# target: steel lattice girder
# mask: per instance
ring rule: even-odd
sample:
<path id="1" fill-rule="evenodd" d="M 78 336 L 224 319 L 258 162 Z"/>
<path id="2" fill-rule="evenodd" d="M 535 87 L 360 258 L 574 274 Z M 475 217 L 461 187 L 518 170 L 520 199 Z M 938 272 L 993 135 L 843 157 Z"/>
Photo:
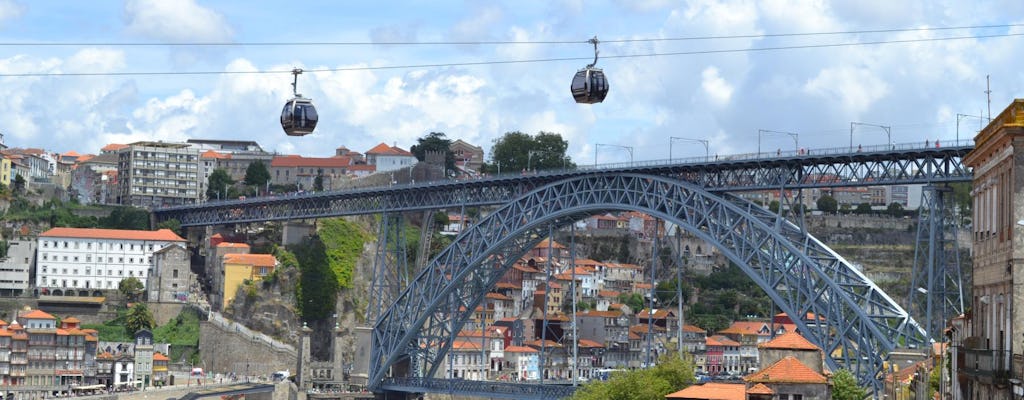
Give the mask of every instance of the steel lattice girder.
<path id="1" fill-rule="evenodd" d="M 259 198 L 163 208 L 153 211 L 158 222 L 175 218 L 184 226 L 195 226 L 328 217 L 377 213 L 439 209 L 456 205 L 475 206 L 504 204 L 534 188 L 558 181 L 583 176 L 597 176 L 608 172 L 631 173 L 671 177 L 694 183 L 712 192 L 833 187 L 868 186 L 970 181 L 973 173 L 962 164 L 962 158 L 972 147 L 883 152 L 836 154 L 769 159 L 758 159 L 697 163 L 649 162 L 643 165 L 610 169 L 585 169 L 462 181 L 429 182 L 420 184 L 311 194 L 295 196 Z"/>
<path id="2" fill-rule="evenodd" d="M 574 392 L 576 388 L 569 386 L 531 384 L 527 383 L 463 380 L 453 380 L 422 378 L 389 378 L 381 385 L 382 389 L 394 391 L 420 393 L 424 392 L 443 393 L 455 395 L 521 400 L 528 399 L 557 399 L 570 397 Z"/>
<path id="3" fill-rule="evenodd" d="M 800 318 L 793 319 L 804 336 L 824 350 L 830 368 L 848 367 L 863 383 L 879 388 L 883 360 L 897 344 L 925 344 L 925 333 L 896 302 L 836 253 L 788 222 L 753 204 L 731 196 L 721 197 L 691 184 L 657 176 L 623 173 L 611 173 L 573 178 L 547 185 L 508 203 L 465 231 L 418 275 L 374 325 L 370 386 L 379 386 L 391 366 L 414 357 L 425 370 L 411 372 L 422 377 L 434 377 L 459 328 L 510 266 L 545 236 L 549 225 L 561 227 L 593 214 L 611 210 L 631 210 L 643 212 L 675 224 L 719 248 L 723 254 L 739 266 L 789 315 L 802 316 L 812 313 L 825 319 L 812 325 Z"/>

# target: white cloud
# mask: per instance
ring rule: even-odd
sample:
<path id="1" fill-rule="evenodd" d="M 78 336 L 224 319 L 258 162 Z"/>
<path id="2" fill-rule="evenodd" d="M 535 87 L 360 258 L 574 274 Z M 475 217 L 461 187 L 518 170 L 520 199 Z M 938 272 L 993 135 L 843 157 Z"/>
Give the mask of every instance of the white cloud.
<path id="1" fill-rule="evenodd" d="M 819 97 L 827 101 L 837 102 L 842 105 L 842 109 L 849 115 L 856 116 L 866 111 L 877 101 L 889 93 L 889 87 L 887 83 L 866 69 L 847 66 L 826 68 L 804 85 L 804 91 L 808 94 Z"/>
<path id="2" fill-rule="evenodd" d="M 723 106 L 729 103 L 734 89 L 728 82 L 719 75 L 718 69 L 713 66 L 709 66 L 702 71 L 702 87 L 709 99 L 718 106 Z"/>
<path id="3" fill-rule="evenodd" d="M 24 12 L 24 7 L 18 3 L 13 0 L 0 0 L 0 28 L 6 20 L 11 20 L 20 17 Z"/>
<path id="4" fill-rule="evenodd" d="M 125 2 L 124 13 L 128 31 L 146 37 L 169 42 L 218 42 L 229 41 L 233 35 L 232 30 L 222 15 L 208 8 L 200 6 L 193 0 L 164 1 L 160 0 L 129 0 Z"/>

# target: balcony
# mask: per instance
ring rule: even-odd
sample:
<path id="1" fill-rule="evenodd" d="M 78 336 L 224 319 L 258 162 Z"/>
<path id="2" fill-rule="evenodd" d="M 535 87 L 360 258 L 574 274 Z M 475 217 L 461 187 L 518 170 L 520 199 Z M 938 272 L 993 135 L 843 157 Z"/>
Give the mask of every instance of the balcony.
<path id="1" fill-rule="evenodd" d="M 961 347 L 959 350 L 963 355 L 962 364 L 958 366 L 961 373 L 966 376 L 987 383 L 999 385 L 1007 385 L 1011 376 L 1012 359 L 1010 351 L 1006 350 L 978 349 L 966 349 Z"/>

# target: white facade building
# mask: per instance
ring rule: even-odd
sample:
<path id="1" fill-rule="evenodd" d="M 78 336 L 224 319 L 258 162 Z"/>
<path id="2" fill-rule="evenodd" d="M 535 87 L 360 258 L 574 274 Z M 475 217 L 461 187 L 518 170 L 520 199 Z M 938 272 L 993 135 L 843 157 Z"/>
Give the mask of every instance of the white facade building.
<path id="1" fill-rule="evenodd" d="M 18 296 L 28 291 L 30 280 L 30 268 L 33 263 L 36 254 L 35 249 L 36 242 L 25 240 L 10 240 L 9 244 L 7 257 L 0 259 L 0 295 L 7 296 Z"/>
<path id="2" fill-rule="evenodd" d="M 416 156 L 406 150 L 393 146 L 388 146 L 384 142 L 365 152 L 367 164 L 375 166 L 377 172 L 397 170 L 403 168 L 411 167 L 418 162 Z"/>
<path id="3" fill-rule="evenodd" d="M 187 241 L 168 229 L 153 231 L 69 228 L 53 228 L 39 235 L 37 244 L 38 254 L 35 287 L 48 291 L 73 289 L 84 290 L 116 289 L 121 280 L 131 277 L 139 279 L 145 286 L 153 268 L 153 254 L 167 246 L 175 244 L 185 246 Z"/>

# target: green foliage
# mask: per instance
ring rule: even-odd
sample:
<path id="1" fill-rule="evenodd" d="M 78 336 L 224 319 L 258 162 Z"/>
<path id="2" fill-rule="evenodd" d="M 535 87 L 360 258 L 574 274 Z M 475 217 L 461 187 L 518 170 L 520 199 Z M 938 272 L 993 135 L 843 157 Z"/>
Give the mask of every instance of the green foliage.
<path id="1" fill-rule="evenodd" d="M 124 318 L 124 323 L 125 331 L 131 335 L 143 329 L 152 329 L 156 324 L 152 313 L 148 308 L 145 303 L 139 302 L 130 307 Z"/>
<path id="2" fill-rule="evenodd" d="M 410 152 L 414 154 L 419 161 L 425 161 L 426 152 L 431 151 L 443 152 L 445 155 L 445 167 L 447 172 L 455 169 L 455 158 L 453 152 L 450 150 L 451 140 L 447 138 L 445 133 L 439 132 L 431 132 L 425 136 L 417 139 L 417 144 L 410 147 Z"/>
<path id="3" fill-rule="evenodd" d="M 323 191 L 324 189 L 324 185 L 323 170 L 318 168 L 316 178 L 315 176 L 313 184 L 315 192 L 316 191 Z"/>
<path id="4" fill-rule="evenodd" d="M 326 256 L 330 266 L 334 273 L 340 288 L 351 288 L 356 264 L 362 254 L 364 244 L 371 238 L 359 226 L 340 218 L 320 220 L 318 234 L 326 249 Z"/>
<path id="5" fill-rule="evenodd" d="M 895 202 L 888 204 L 886 212 L 893 217 L 902 217 L 904 214 L 904 209 L 902 204 Z"/>
<path id="6" fill-rule="evenodd" d="M 872 213 L 872 210 L 870 204 L 866 203 L 861 203 L 857 205 L 857 206 L 854 210 L 855 215 L 856 214 L 863 215 Z"/>
<path id="7" fill-rule="evenodd" d="M 129 277 L 121 280 L 118 285 L 118 291 L 129 301 L 137 301 L 139 297 L 143 292 L 144 286 L 138 278 L 134 277 Z"/>
<path id="8" fill-rule="evenodd" d="M 251 163 L 250 163 L 246 170 L 246 173 L 244 177 L 244 183 L 249 186 L 261 187 L 265 186 L 270 179 L 270 173 L 266 165 L 261 161 L 256 161 Z"/>
<path id="9" fill-rule="evenodd" d="M 65 203 L 57 199 L 49 200 L 38 207 L 22 197 L 15 197 L 11 202 L 3 217 L 7 221 L 16 221 L 48 222 L 53 227 L 64 227 L 89 228 L 98 226 L 98 221 L 95 217 L 79 216 L 74 213 L 75 210 L 84 209 L 102 209 L 103 207 L 92 206 L 88 207 L 73 203 Z"/>
<path id="10" fill-rule="evenodd" d="M 14 181 L 14 189 L 15 193 L 24 193 L 26 186 L 26 182 L 25 178 L 20 174 L 16 174 Z"/>
<path id="11" fill-rule="evenodd" d="M 769 210 L 773 213 L 778 213 L 778 212 L 780 208 L 780 202 L 776 200 L 772 200 L 769 204 Z"/>
<path id="12" fill-rule="evenodd" d="M 817 209 L 825 213 L 833 214 L 837 212 L 838 208 L 838 201 L 830 195 L 825 194 L 818 198 L 816 202 Z"/>
<path id="13" fill-rule="evenodd" d="M 680 359 L 676 353 L 672 352 L 658 360 L 658 365 L 648 369 L 617 373 L 613 374 L 608 381 L 595 381 L 581 387 L 570 399 L 576 400 L 663 400 L 666 395 L 683 389 L 691 385 L 694 380 L 694 369 L 691 362 Z"/>
<path id="14" fill-rule="evenodd" d="M 169 229 L 178 235 L 182 235 L 181 229 L 181 225 L 180 221 L 174 218 L 170 219 L 157 224 L 157 229 Z"/>
<path id="15" fill-rule="evenodd" d="M 301 274 L 296 296 L 301 316 L 306 321 L 313 321 L 323 319 L 332 315 L 335 310 L 335 301 L 339 288 L 339 280 L 329 263 L 326 247 L 318 235 L 307 239 L 292 248 L 300 268 Z"/>
<path id="16" fill-rule="evenodd" d="M 731 321 L 744 319 L 747 315 L 766 316 L 772 313 L 770 309 L 772 302 L 756 284 L 735 264 L 730 263 L 727 267 L 716 270 L 707 276 L 696 276 L 684 278 L 695 287 L 701 288 L 701 301 L 690 305 L 687 314 L 687 321 L 710 332 L 714 332 L 726 328 Z"/>
<path id="17" fill-rule="evenodd" d="M 190 308 L 185 308 L 179 315 L 165 324 L 153 330 L 154 340 L 159 343 L 169 343 L 173 346 L 198 346 L 199 338 L 199 324 L 200 318 L 198 312 Z"/>
<path id="18" fill-rule="evenodd" d="M 618 301 L 630 307 L 634 312 L 638 312 L 645 307 L 645 301 L 642 295 L 638 293 L 623 293 L 618 296 Z"/>
<path id="19" fill-rule="evenodd" d="M 568 142 L 562 138 L 560 134 L 540 131 L 535 137 L 518 131 L 505 133 L 502 137 L 494 140 L 491 150 L 491 164 L 485 164 L 483 168 L 485 172 L 496 172 L 499 163 L 503 172 L 514 172 L 529 169 L 533 170 L 558 169 L 565 167 L 570 169 L 576 166 L 566 154 Z"/>
<path id="20" fill-rule="evenodd" d="M 845 369 L 839 369 L 833 376 L 833 387 L 832 398 L 836 400 L 862 400 L 866 398 L 868 394 L 867 389 L 858 386 L 856 379 L 850 371 Z"/>
<path id="21" fill-rule="evenodd" d="M 217 167 L 211 174 L 208 179 L 208 182 L 206 194 L 207 199 L 213 200 L 214 199 L 219 199 L 223 200 L 227 192 L 226 189 L 235 183 L 226 170 Z"/>
<path id="22" fill-rule="evenodd" d="M 122 206 L 114 209 L 109 216 L 100 219 L 98 224 L 100 228 L 113 229 L 148 230 L 150 226 L 149 214 L 146 210 L 134 207 Z"/>

